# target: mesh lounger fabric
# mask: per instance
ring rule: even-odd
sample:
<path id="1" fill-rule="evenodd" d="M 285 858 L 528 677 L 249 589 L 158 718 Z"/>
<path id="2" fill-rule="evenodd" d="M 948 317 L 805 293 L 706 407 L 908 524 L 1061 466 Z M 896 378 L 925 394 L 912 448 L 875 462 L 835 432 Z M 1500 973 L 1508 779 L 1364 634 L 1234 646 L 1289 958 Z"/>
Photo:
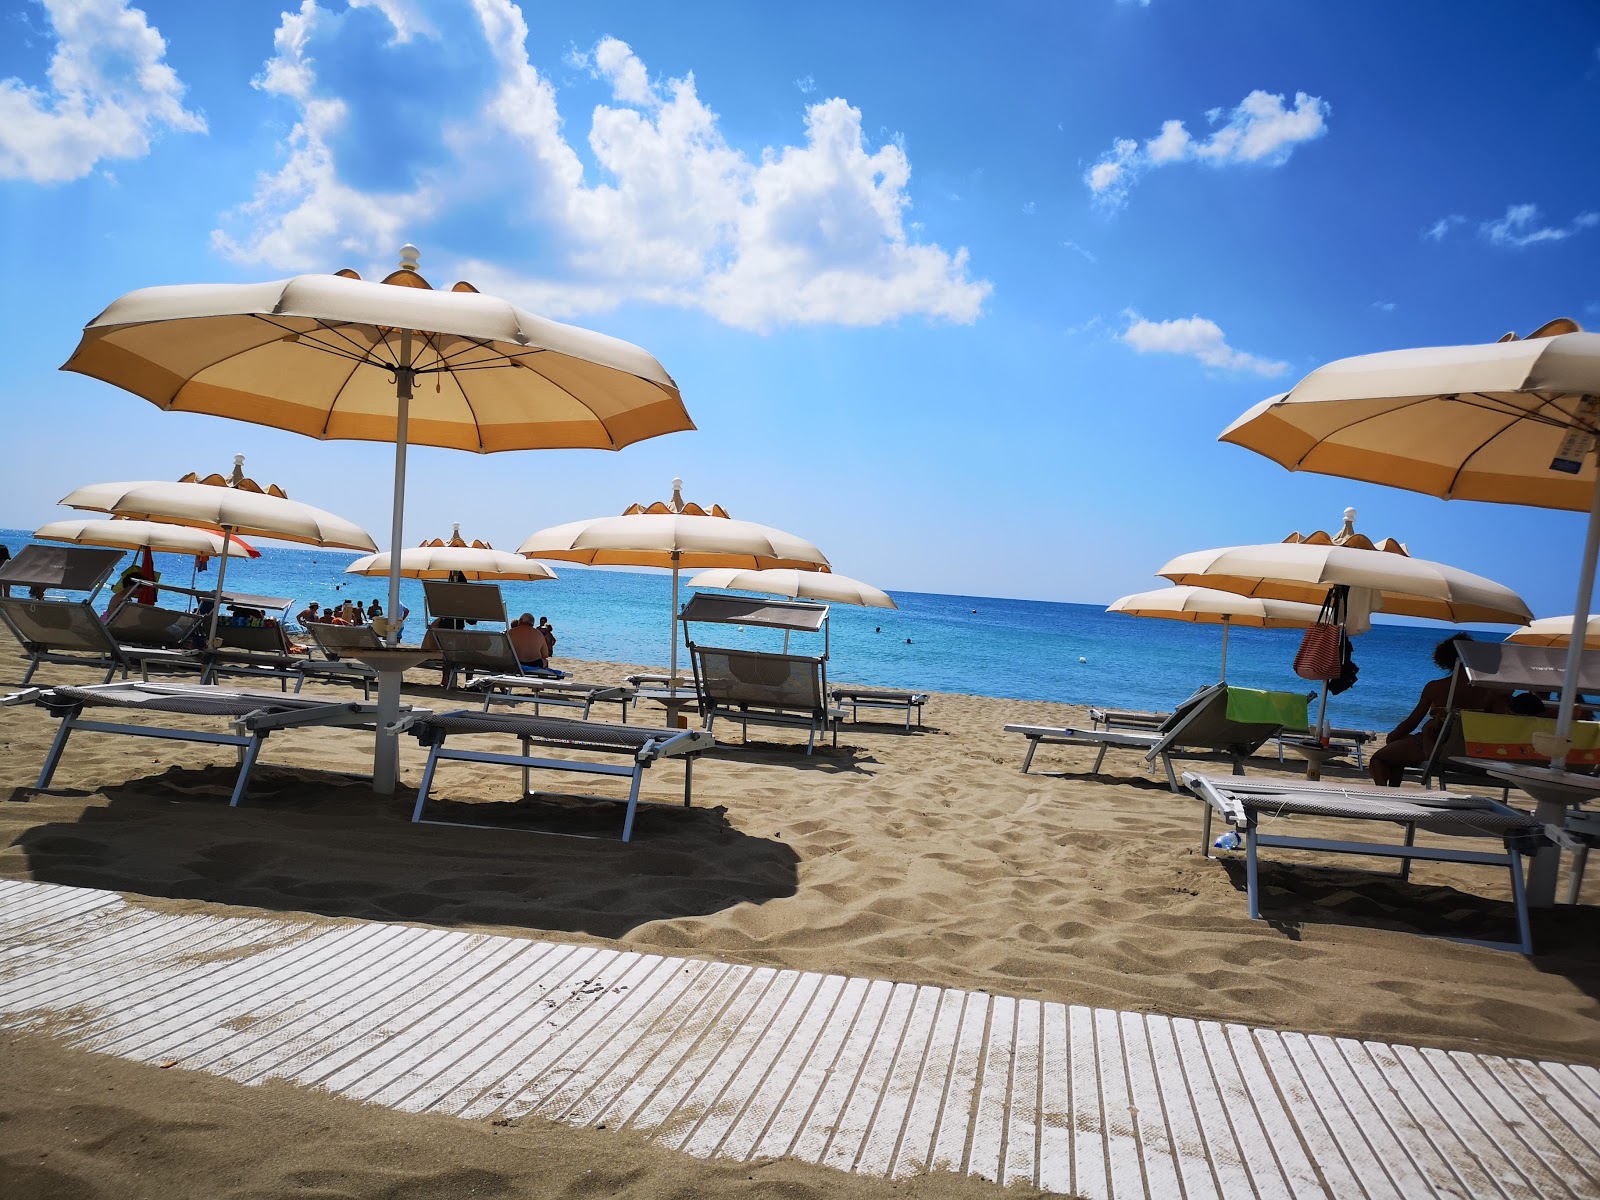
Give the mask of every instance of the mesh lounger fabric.
<path id="1" fill-rule="evenodd" d="M 902 690 L 859 688 L 835 688 L 832 692 L 834 700 L 863 699 L 877 699 L 901 702 L 911 702 L 925 697 L 923 693 Z"/>
<path id="2" fill-rule="evenodd" d="M 289 711 L 330 706 L 327 699 L 281 693 L 234 691 L 209 692 L 201 689 L 161 689 L 129 683 L 101 690 L 92 688 L 54 687 L 41 694 L 40 702 L 51 708 L 74 706 L 102 706 L 210 716 L 236 717 L 263 710 Z"/>
<path id="3" fill-rule="evenodd" d="M 1394 789 L 1356 789 L 1343 793 L 1333 791 L 1303 792 L 1289 786 L 1276 793 L 1239 791 L 1228 788 L 1227 783 L 1216 783 L 1219 789 L 1228 790 L 1245 809 L 1261 816 L 1301 815 L 1414 823 L 1446 834 L 1455 829 L 1503 834 L 1540 829 L 1539 823 L 1521 814 L 1500 812 L 1489 808 L 1457 803 L 1441 805 L 1378 797 L 1359 793 Z M 1458 795 L 1451 798 L 1458 803 L 1464 798 Z"/>
<path id="4" fill-rule="evenodd" d="M 582 749 L 636 753 L 650 743 L 664 741 L 679 734 L 680 730 L 647 728 L 636 726 L 499 712 L 490 714 L 467 709 L 430 715 L 415 722 L 414 728 L 421 729 L 431 727 L 450 735 L 487 734 L 499 733 L 531 738 L 542 743 Z"/>

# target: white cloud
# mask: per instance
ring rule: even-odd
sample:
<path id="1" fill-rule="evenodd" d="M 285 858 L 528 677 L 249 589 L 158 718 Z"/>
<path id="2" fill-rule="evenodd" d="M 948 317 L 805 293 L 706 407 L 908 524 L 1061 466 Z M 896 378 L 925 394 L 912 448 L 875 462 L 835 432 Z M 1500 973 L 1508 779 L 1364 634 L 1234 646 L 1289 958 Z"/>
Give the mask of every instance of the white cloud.
<path id="1" fill-rule="evenodd" d="M 1279 376 L 1288 369 L 1288 363 L 1263 359 L 1230 347 L 1221 329 L 1215 322 L 1199 316 L 1154 322 L 1145 319 L 1133 312 L 1129 312 L 1130 325 L 1119 338 L 1140 353 L 1165 353 L 1191 357 L 1210 367 L 1227 370 L 1247 370 L 1266 377 Z"/>
<path id="2" fill-rule="evenodd" d="M 815 77 L 809 73 L 808 74 L 795 80 L 795 85 L 800 92 L 808 95 L 815 91 L 816 87 Z"/>
<path id="3" fill-rule="evenodd" d="M 1386 313 L 1395 311 L 1396 307 L 1395 302 L 1390 301 L 1376 300 L 1371 303 L 1373 310 Z"/>
<path id="4" fill-rule="evenodd" d="M 259 84 L 298 111 L 281 169 L 259 180 L 253 198 L 225 217 L 213 242 L 232 259 L 294 269 L 329 269 L 355 258 L 369 269 L 384 269 L 401 240 L 446 251 L 464 278 L 555 315 L 574 316 L 637 301 L 701 309 L 730 324 L 757 329 L 792 323 L 876 324 L 914 315 L 966 323 L 976 319 L 992 285 L 971 278 L 967 254 L 922 241 L 908 222 L 910 162 L 901 144 L 868 145 L 858 110 L 839 98 L 812 103 L 799 141 L 751 156 L 728 145 L 690 75 L 654 78 L 625 42 L 608 37 L 587 52 L 567 51 L 565 62 L 608 87 L 609 99 L 590 110 L 586 145 L 564 126 L 555 87 L 529 60 L 524 14 L 509 0 L 430 0 L 430 27 L 451 29 L 449 51 L 460 73 L 391 99 L 366 87 L 335 90 L 335 79 L 384 77 L 382 56 L 429 50 L 338 34 L 342 18 L 304 0 L 299 12 L 285 14 Z M 395 104 L 416 104 L 427 117 L 375 158 L 364 134 L 405 123 Z M 413 42 L 433 40 L 420 14 L 409 19 Z"/>
<path id="5" fill-rule="evenodd" d="M 1021 211 L 1026 215 L 1035 215 L 1037 211 L 1036 202 L 1029 200 L 1022 205 Z"/>
<path id="6" fill-rule="evenodd" d="M 1064 240 L 1061 244 L 1065 248 L 1075 253 L 1080 255 L 1092 264 L 1096 263 L 1097 259 L 1095 255 L 1076 242 L 1071 240 Z"/>
<path id="7" fill-rule="evenodd" d="M 1459 214 L 1451 214 L 1440 218 L 1423 231 L 1422 237 L 1438 242 L 1442 241 L 1449 235 L 1452 230 L 1466 222 L 1467 218 Z"/>
<path id="8" fill-rule="evenodd" d="M 1600 213 L 1590 211 L 1579 213 L 1567 226 L 1552 226 L 1541 223 L 1541 214 L 1534 204 L 1510 205 L 1502 218 L 1481 223 L 1479 234 L 1494 245 L 1519 248 L 1539 243 L 1562 241 L 1582 231 L 1600 225 Z"/>
<path id="9" fill-rule="evenodd" d="M 102 160 L 143 158 L 160 131 L 206 132 L 205 120 L 182 106 L 185 86 L 165 60 L 166 43 L 141 10 L 129 8 L 126 0 L 41 0 L 55 33 L 56 47 L 48 69 L 49 89 L 30 87 L 18 78 L 0 79 L 0 177 L 54 184 L 87 176 Z"/>
<path id="10" fill-rule="evenodd" d="M 1179 119 L 1164 120 L 1159 133 L 1142 144 L 1122 137 L 1090 167 L 1083 177 L 1094 198 L 1109 209 L 1125 205 L 1131 186 L 1148 170 L 1190 160 L 1218 167 L 1242 164 L 1280 165 L 1287 161 L 1296 146 L 1324 135 L 1331 106 L 1321 99 L 1297 91 L 1292 106 L 1286 106 L 1284 96 L 1257 90 L 1248 94 L 1230 113 L 1214 108 L 1206 113 L 1208 122 L 1217 127 L 1204 140 L 1197 140 Z"/>

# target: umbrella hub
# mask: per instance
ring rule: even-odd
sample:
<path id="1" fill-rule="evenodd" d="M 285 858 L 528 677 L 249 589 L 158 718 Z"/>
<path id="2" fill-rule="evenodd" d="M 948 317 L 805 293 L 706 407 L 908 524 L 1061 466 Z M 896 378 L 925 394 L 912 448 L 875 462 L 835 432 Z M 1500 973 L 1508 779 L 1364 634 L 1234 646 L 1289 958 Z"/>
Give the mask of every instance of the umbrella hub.
<path id="1" fill-rule="evenodd" d="M 1583 327 L 1572 318 L 1560 317 L 1547 322 L 1530 333 L 1525 338 L 1521 338 L 1513 331 L 1509 331 L 1496 340 L 1500 343 L 1556 336 L 1583 331 Z"/>
<path id="2" fill-rule="evenodd" d="M 434 290 L 431 284 L 420 274 L 419 267 L 420 252 L 415 245 L 408 243 L 399 248 L 400 263 L 397 269 L 391 272 L 380 281 L 385 284 L 428 290 Z M 454 292 L 478 293 L 479 289 L 465 281 L 458 281 L 449 289 Z M 338 277 L 360 281 L 362 276 L 352 268 L 344 268 L 334 273 Z"/>
<path id="3" fill-rule="evenodd" d="M 683 498 L 681 492 L 683 480 L 676 478 L 672 480 L 672 500 L 665 502 L 657 501 L 646 504 L 635 503 L 626 508 L 622 515 L 687 515 L 729 518 L 730 514 L 721 505 L 713 504 L 709 510 L 694 502 L 686 502 Z"/>
<path id="4" fill-rule="evenodd" d="M 233 468 L 227 476 L 215 472 L 202 478 L 195 472 L 190 472 L 177 481 L 183 483 L 195 483 L 211 486 L 228 487 L 240 491 L 269 495 L 279 498 L 288 499 L 286 491 L 276 484 L 270 484 L 264 487 L 243 474 L 244 454 L 235 454 Z"/>
<path id="5" fill-rule="evenodd" d="M 439 538 L 428 539 L 418 545 L 422 548 L 468 548 L 478 550 L 493 550 L 492 545 L 485 541 L 474 539 L 470 543 L 460 535 L 460 523 L 453 523 L 452 535 L 448 540 Z"/>
<path id="6" fill-rule="evenodd" d="M 1333 535 L 1320 530 L 1307 534 L 1293 532 L 1284 539 L 1285 543 L 1299 543 L 1315 545 L 1331 545 L 1354 549 L 1372 550 L 1409 557 L 1409 551 L 1404 544 L 1392 538 L 1386 538 L 1377 543 L 1354 529 L 1354 521 L 1357 514 L 1355 508 L 1345 508 L 1343 516 L 1343 523 L 1338 533 Z"/>

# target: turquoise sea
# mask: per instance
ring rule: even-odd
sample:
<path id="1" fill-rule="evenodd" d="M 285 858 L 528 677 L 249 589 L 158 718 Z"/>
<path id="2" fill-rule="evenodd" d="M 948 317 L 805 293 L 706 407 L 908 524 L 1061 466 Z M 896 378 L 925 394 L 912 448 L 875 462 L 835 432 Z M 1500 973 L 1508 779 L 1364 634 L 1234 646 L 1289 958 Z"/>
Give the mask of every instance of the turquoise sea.
<path id="1" fill-rule="evenodd" d="M 829 680 L 867 685 L 1141 708 L 1166 708 L 1218 674 L 1221 628 L 1106 613 L 1098 606 L 973 596 L 896 592 L 898 611 L 832 606 Z M 670 574 L 600 570 L 555 563 L 558 581 L 501 584 L 509 612 L 548 616 L 559 634 L 558 656 L 666 665 Z M 1355 641 L 1355 657 L 1361 671 L 1357 686 L 1330 702 L 1334 724 L 1384 730 L 1408 713 L 1424 681 L 1436 674 L 1428 655 L 1451 628 L 1379 625 Z M 261 559 L 229 563 L 228 588 L 295 599 L 290 616 L 309 602 L 386 599 L 387 581 L 342 575 L 356 554 L 261 545 Z M 1244 686 L 1309 691 L 1290 669 L 1300 631 L 1237 629 L 1230 636 L 1228 680 Z M 701 627 L 694 636 L 707 643 L 777 649 L 783 635 L 767 630 Z M 421 584 L 403 580 L 402 598 L 411 611 L 406 641 L 421 637 L 423 605 Z M 192 560 L 179 556 L 157 556 L 164 582 L 189 584 Z M 30 538 L 24 530 L 0 530 L 0 539 L 14 551 Z M 821 639 L 795 635 L 794 651 L 819 653 Z M 216 560 L 196 585 L 214 587 Z M 1474 636 L 1497 641 L 1509 630 L 1482 630 Z"/>

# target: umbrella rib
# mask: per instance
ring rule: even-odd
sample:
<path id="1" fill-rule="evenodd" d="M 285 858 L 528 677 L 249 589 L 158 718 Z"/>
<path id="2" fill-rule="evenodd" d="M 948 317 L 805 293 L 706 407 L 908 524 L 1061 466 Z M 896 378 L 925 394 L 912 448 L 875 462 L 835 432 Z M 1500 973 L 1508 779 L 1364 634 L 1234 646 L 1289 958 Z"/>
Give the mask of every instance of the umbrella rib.
<path id="1" fill-rule="evenodd" d="M 1457 401 L 1473 408 L 1512 418 L 1512 424 L 1522 420 L 1529 420 L 1558 427 L 1574 427 L 1572 422 L 1557 420 L 1537 411 L 1532 411 L 1498 401 L 1481 393 L 1458 393 L 1455 397 Z M 1358 416 L 1328 430 L 1296 460 L 1292 469 L 1299 470 L 1310 454 L 1335 436 L 1357 428 L 1366 423 L 1388 417 L 1413 407 L 1431 402 L 1438 397 L 1426 396 L 1417 398 L 1375 414 Z M 1537 397 L 1544 407 L 1554 406 L 1555 401 L 1546 399 L 1537 392 L 1524 393 Z M 1501 429 L 1493 436 L 1497 437 L 1506 430 Z"/>
<path id="2" fill-rule="evenodd" d="M 619 448 L 611 431 L 602 418 L 595 412 L 593 408 L 568 389 L 539 370 L 530 363 L 524 363 L 524 368 L 532 371 L 549 384 L 567 396 L 575 403 L 590 413 L 599 426 L 605 432 L 610 449 L 615 450 Z"/>
<path id="3" fill-rule="evenodd" d="M 1507 423 L 1484 439 L 1479 445 L 1463 456 L 1452 473 L 1444 498 L 1449 499 L 1455 491 L 1456 485 L 1475 457 L 1505 433 L 1516 426 L 1523 418 L 1512 416 Z"/>

